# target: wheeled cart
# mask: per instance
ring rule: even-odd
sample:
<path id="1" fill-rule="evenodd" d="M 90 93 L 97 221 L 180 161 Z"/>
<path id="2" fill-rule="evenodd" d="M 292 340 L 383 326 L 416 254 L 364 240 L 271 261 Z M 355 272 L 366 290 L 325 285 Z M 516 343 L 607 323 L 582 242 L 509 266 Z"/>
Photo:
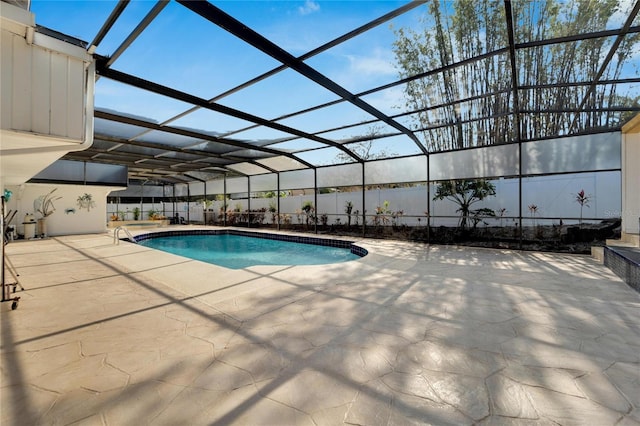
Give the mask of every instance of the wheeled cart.
<path id="1" fill-rule="evenodd" d="M 17 309 L 20 298 L 14 294 L 18 288 L 24 290 L 18 279 L 18 274 L 14 266 L 5 254 L 5 247 L 10 240 L 7 235 L 8 223 L 15 213 L 8 216 L 5 211 L 6 209 L 6 199 L 4 195 L 2 195 L 0 218 L 1 242 L 0 246 L 2 262 L 2 268 L 0 268 L 0 274 L 2 297 L 2 302 L 11 302 L 11 309 L 13 310 Z M 13 279 L 13 282 L 7 282 L 6 270 L 7 270 Z"/>

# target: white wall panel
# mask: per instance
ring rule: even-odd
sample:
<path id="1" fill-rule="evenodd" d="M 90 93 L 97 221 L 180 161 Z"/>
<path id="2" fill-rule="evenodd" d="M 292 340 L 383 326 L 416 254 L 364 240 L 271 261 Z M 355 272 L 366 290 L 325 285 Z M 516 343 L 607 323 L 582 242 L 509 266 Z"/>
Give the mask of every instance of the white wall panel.
<path id="1" fill-rule="evenodd" d="M 536 218 L 553 217 L 567 217 L 578 218 L 580 214 L 580 204 L 576 202 L 576 194 L 582 189 L 590 197 L 589 206 L 582 209 L 584 217 L 608 218 L 618 216 L 611 212 L 619 212 L 621 208 L 621 179 L 619 170 L 610 172 L 600 172 L 539 176 L 523 178 L 522 191 L 522 205 L 523 217 L 534 218 L 527 207 L 533 204 L 537 206 Z M 517 192 L 513 196 L 517 196 Z"/>
<path id="2" fill-rule="evenodd" d="M 13 37 L 9 32 L 1 31 L 0 44 L 0 65 L 2 64 L 0 75 L 0 92 L 2 95 L 0 101 L 0 127 L 3 129 L 9 129 L 12 125 L 12 98 L 11 94 L 13 89 L 13 68 L 5 65 L 11 63 L 13 54 L 13 50 L 12 46 L 13 42 Z"/>
<path id="3" fill-rule="evenodd" d="M 178 197 L 186 197 L 188 194 L 188 185 L 186 184 L 175 184 L 174 186 L 175 192 L 175 196 Z"/>
<path id="4" fill-rule="evenodd" d="M 67 136 L 68 106 L 68 98 L 67 63 L 67 59 L 61 55 L 53 54 L 50 56 L 51 62 L 51 72 L 50 76 L 51 82 L 51 117 L 50 124 L 51 126 L 50 133 L 54 135 L 63 136 Z M 43 79 L 43 76 L 38 77 Z M 34 95 L 39 96 L 39 94 Z"/>
<path id="5" fill-rule="evenodd" d="M 11 126 L 11 129 L 31 131 L 31 92 L 32 74 L 31 52 L 23 39 L 12 35 L 12 61 L 8 64 L 3 64 L 3 68 L 6 66 L 13 67 L 12 74 L 13 74 L 12 89 L 11 93 L 13 114 Z"/>
<path id="6" fill-rule="evenodd" d="M 15 34 L 3 28 L 1 47 L 2 115 L 1 124 L 3 129 L 37 133 L 73 139 L 80 141 L 85 138 L 86 99 L 86 63 L 83 59 L 40 47 L 36 44 L 28 45 L 23 36 Z M 39 40 L 48 41 L 51 37 L 40 35 Z"/>
<path id="7" fill-rule="evenodd" d="M 575 172 L 616 169 L 621 167 L 621 134 L 616 132 L 563 138 L 523 143 L 523 175 Z"/>
<path id="8" fill-rule="evenodd" d="M 362 164 L 347 164 L 337 166 L 318 168 L 317 171 L 317 187 L 335 187 L 361 185 L 362 183 Z"/>
<path id="9" fill-rule="evenodd" d="M 69 57 L 68 62 L 68 79 L 69 83 L 68 90 L 68 131 L 66 136 L 73 139 L 82 140 L 84 131 L 84 126 L 85 116 L 84 112 L 85 104 L 84 100 L 85 96 L 84 90 L 85 84 L 85 70 L 83 62 Z"/>
<path id="10" fill-rule="evenodd" d="M 511 176 L 518 174 L 518 144 L 511 144 L 509 145 L 504 145 L 435 154 L 430 155 L 430 180 L 442 180 L 473 178 Z"/>
<path id="11" fill-rule="evenodd" d="M 190 183 L 189 184 L 189 190 L 190 196 L 203 196 L 204 194 L 204 182 L 192 182 Z"/>
<path id="12" fill-rule="evenodd" d="M 227 179 L 227 194 L 236 193 L 243 193 L 248 192 L 248 179 L 245 177 L 241 177 L 237 178 L 231 178 Z"/>
<path id="13" fill-rule="evenodd" d="M 222 179 L 215 179 L 217 180 L 213 180 L 207 181 L 207 193 L 208 195 L 215 194 L 224 194 L 224 180 Z"/>
<path id="14" fill-rule="evenodd" d="M 629 234 L 640 234 L 640 169 L 639 165 L 640 159 L 640 125 L 637 125 L 635 129 L 624 134 L 624 159 L 622 181 L 622 231 Z M 615 212 L 610 212 L 611 216 L 615 215 Z M 638 116 L 635 120 L 638 121 Z"/>
<path id="15" fill-rule="evenodd" d="M 96 233 L 102 233 L 106 231 L 107 223 L 107 210 L 106 197 L 115 188 L 103 186 L 75 185 L 26 184 L 22 187 L 9 187 L 16 194 L 20 191 L 21 197 L 14 196 L 9 200 L 8 209 L 17 211 L 16 219 L 13 223 L 17 228 L 18 233 L 24 233 L 23 219 L 26 213 L 34 214 L 33 203 L 39 196 L 44 195 L 56 188 L 54 195 L 61 198 L 54 201 L 55 212 L 46 219 L 47 234 L 51 236 Z M 85 194 L 90 194 L 95 204 L 89 209 L 78 207 L 77 198 Z M 36 219 L 41 217 L 36 214 Z"/>
<path id="16" fill-rule="evenodd" d="M 33 71 L 35 74 L 32 80 L 32 115 L 31 113 L 32 126 L 31 131 L 42 134 L 48 134 L 50 130 L 50 111 L 51 107 L 50 90 L 50 56 L 49 52 L 39 49 L 32 49 Z"/>
<path id="17" fill-rule="evenodd" d="M 262 175 L 256 175 L 250 177 L 251 189 L 252 192 L 261 191 L 273 191 L 277 190 L 277 174 L 264 174 Z"/>
<path id="18" fill-rule="evenodd" d="M 375 161 L 370 162 L 365 164 L 365 180 L 366 184 L 380 184 L 391 183 L 412 182 L 427 181 L 427 158 L 423 156 L 412 157 Z"/>
<path id="19" fill-rule="evenodd" d="M 302 170 L 283 172 L 280 175 L 280 190 L 309 188 L 313 188 L 315 183 L 314 178 L 314 172 L 311 168 Z"/>

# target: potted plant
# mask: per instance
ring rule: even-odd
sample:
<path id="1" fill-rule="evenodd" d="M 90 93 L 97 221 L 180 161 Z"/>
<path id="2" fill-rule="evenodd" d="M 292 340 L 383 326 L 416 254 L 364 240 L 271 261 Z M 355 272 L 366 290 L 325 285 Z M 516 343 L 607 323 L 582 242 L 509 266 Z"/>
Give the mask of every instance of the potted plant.
<path id="1" fill-rule="evenodd" d="M 140 209 L 139 207 L 135 207 L 133 210 L 133 220 L 135 221 L 139 220 L 140 214 Z"/>
<path id="2" fill-rule="evenodd" d="M 47 235 L 46 228 L 46 218 L 55 212 L 54 201 L 58 200 L 62 198 L 61 196 L 56 196 L 51 195 L 58 189 L 56 187 L 48 193 L 40 196 L 34 200 L 34 210 L 39 213 L 42 217 L 38 219 L 38 235 L 43 237 Z"/>

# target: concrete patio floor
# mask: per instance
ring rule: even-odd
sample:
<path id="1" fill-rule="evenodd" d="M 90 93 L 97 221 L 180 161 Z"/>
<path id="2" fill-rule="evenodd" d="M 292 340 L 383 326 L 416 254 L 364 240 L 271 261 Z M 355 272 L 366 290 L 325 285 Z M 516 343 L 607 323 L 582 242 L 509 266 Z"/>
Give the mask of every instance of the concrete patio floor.
<path id="1" fill-rule="evenodd" d="M 2 303 L 1 322 L 2 344 L 1 425 L 15 425 L 314 425 L 360 424 L 365 425 L 481 424 L 502 425 L 640 425 L 640 296 L 605 267 L 584 256 L 447 247 L 373 240 L 359 242 L 371 253 L 360 260 L 334 265 L 285 267 L 262 266 L 239 270 L 229 270 L 126 243 L 114 245 L 110 234 L 55 237 L 45 240 L 10 243 L 6 248 L 24 287 L 18 309 L 12 312 L 8 303 Z"/>

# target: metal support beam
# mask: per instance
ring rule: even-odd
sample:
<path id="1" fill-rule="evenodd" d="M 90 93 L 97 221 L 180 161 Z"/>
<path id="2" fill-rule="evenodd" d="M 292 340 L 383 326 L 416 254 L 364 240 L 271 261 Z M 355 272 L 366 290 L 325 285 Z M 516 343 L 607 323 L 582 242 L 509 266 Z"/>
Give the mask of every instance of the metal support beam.
<path id="1" fill-rule="evenodd" d="M 101 28 L 98 32 L 94 39 L 89 45 L 87 50 L 91 55 L 111 29 L 130 1 L 131 0 L 120 0 L 115 7 Z"/>
<path id="2" fill-rule="evenodd" d="M 280 174 L 278 171 L 277 176 L 277 191 L 276 195 L 277 201 L 277 213 L 276 211 L 277 217 L 276 215 L 277 221 L 277 229 L 279 232 L 280 228 Z"/>
<path id="3" fill-rule="evenodd" d="M 424 4 L 427 0 L 415 0 L 401 6 L 394 10 L 349 32 L 318 47 L 299 57 L 300 60 L 306 60 L 349 40 L 397 17 Z M 278 73 L 287 69 L 287 66 L 281 65 L 218 95 L 210 99 L 209 102 L 215 102 L 240 91 Z M 167 125 L 198 110 L 200 106 L 195 106 L 162 122 L 161 125 Z M 148 130 L 135 136 L 134 139 L 148 132 Z M 284 118 L 279 118 L 271 121 L 278 121 Z M 255 125 L 250 127 L 256 127 Z"/>
<path id="4" fill-rule="evenodd" d="M 515 142 L 518 143 L 518 163 L 518 182 L 519 188 L 518 192 L 519 196 L 518 214 L 519 218 L 519 248 L 522 249 L 523 239 L 522 214 L 522 142 L 520 120 L 519 91 L 518 93 L 519 84 L 516 60 L 515 47 L 515 31 L 513 23 L 513 16 L 511 6 L 511 0 L 504 1 L 509 47 L 509 52 L 511 68 L 511 74 L 513 94 L 513 103 L 514 107 L 513 116 L 515 131 Z"/>
<path id="5" fill-rule="evenodd" d="M 158 15 L 164 8 L 168 4 L 168 0 L 159 0 L 151 10 L 129 35 L 125 40 L 113 53 L 106 62 L 107 67 L 111 66 L 120 56 Z"/>
<path id="6" fill-rule="evenodd" d="M 577 122 L 577 118 L 583 110 L 589 98 L 593 93 L 597 85 L 600 78 L 603 74 L 628 31 L 640 10 L 640 1 L 636 1 L 634 6 L 620 32 L 613 43 L 607 55 L 601 64 L 601 66 L 584 96 L 579 106 L 575 112 L 573 119 L 569 128 L 569 134 L 573 130 Z"/>
<path id="7" fill-rule="evenodd" d="M 117 122 L 128 124 L 168 133 L 176 134 L 202 140 L 204 142 L 214 142 L 222 144 L 271 154 L 290 158 L 310 168 L 315 166 L 291 154 L 267 147 L 256 146 L 240 141 L 220 138 L 202 133 L 184 129 L 167 126 L 162 126 L 151 122 L 97 110 L 93 113 L 95 117 Z M 154 148 L 154 144 L 159 149 L 218 158 L 237 159 L 241 159 L 241 161 L 251 162 L 251 160 L 240 157 L 227 156 L 194 149 L 173 147 L 166 145 L 137 141 L 121 141 L 118 143 Z M 256 164 L 267 169 L 269 168 L 261 164 Z"/>
<path id="8" fill-rule="evenodd" d="M 179 3 L 211 22 L 219 26 L 225 30 L 306 77 L 380 120 L 388 125 L 397 129 L 407 136 L 426 154 L 425 149 L 413 132 L 333 81 L 307 64 L 302 60 L 297 58 L 215 6 L 208 2 L 204 1 L 178 0 Z"/>
<path id="9" fill-rule="evenodd" d="M 209 102 L 205 99 L 183 92 L 131 75 L 111 69 L 108 67 L 106 58 L 95 55 L 96 61 L 96 74 L 135 87 L 208 109 L 270 128 L 298 136 L 340 149 L 358 162 L 364 161 L 355 154 L 338 143 L 331 140 L 298 130 L 233 108 L 218 104 Z M 209 136 L 217 142 L 229 144 L 229 140 Z M 280 155 L 287 155 L 282 151 L 271 150 Z M 159 130 L 167 126 L 156 125 Z M 260 150 L 258 146 L 250 149 Z M 296 160 L 301 162 L 301 160 L 296 158 Z"/>

